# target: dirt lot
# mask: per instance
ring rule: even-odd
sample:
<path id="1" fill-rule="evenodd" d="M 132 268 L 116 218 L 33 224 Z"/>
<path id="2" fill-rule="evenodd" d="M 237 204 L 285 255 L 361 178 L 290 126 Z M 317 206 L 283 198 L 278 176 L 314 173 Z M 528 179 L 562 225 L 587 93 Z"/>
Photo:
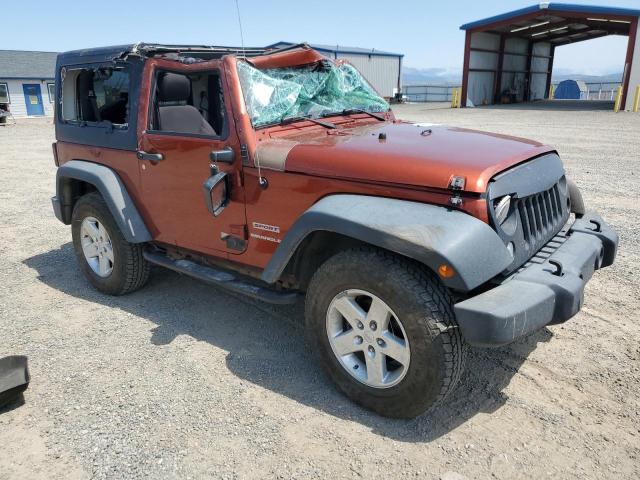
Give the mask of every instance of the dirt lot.
<path id="1" fill-rule="evenodd" d="M 238 478 L 467 478 L 638 478 L 640 474 L 640 338 L 638 272 L 640 268 L 640 114 L 515 109 L 433 110 L 416 104 L 396 108 L 400 118 L 478 128 L 539 139 L 556 146 L 590 206 L 600 211 L 622 236 L 617 264 L 596 274 L 588 287 L 584 310 L 566 325 L 549 327 L 503 350 L 473 350 L 462 383 L 446 406 L 433 415 L 409 421 L 387 420 L 362 410 L 335 391 L 309 355 L 301 326 L 302 307 L 275 308 L 239 299 L 168 271 L 155 270 L 147 287 L 137 293 L 116 299 L 96 293 L 82 278 L 73 258 L 69 228 L 57 223 L 50 206 L 55 171 L 51 156 L 53 129 L 50 121 L 24 120 L 14 127 L 0 127 L 0 355 L 28 354 L 33 380 L 23 403 L 0 412 L 0 478 L 192 478 L 205 477 Z"/>

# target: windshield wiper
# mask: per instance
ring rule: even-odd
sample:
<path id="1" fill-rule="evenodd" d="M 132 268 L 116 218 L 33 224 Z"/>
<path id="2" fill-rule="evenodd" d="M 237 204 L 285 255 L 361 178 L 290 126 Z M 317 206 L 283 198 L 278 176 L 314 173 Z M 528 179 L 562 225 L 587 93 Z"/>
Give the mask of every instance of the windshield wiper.
<path id="1" fill-rule="evenodd" d="M 282 125 L 288 124 L 299 121 L 306 120 L 310 121 L 317 124 L 329 129 L 337 129 L 336 125 L 332 124 L 332 123 L 319 120 L 310 116 L 306 116 L 302 115 L 304 116 L 299 116 L 289 117 L 281 120 L 280 123 Z"/>
<path id="2" fill-rule="evenodd" d="M 343 116 L 344 115 L 348 115 L 354 113 L 363 113 L 368 115 L 381 121 L 385 121 L 386 119 L 382 116 L 368 111 L 364 109 L 356 108 L 351 108 L 349 109 L 345 109 L 341 112 Z"/>

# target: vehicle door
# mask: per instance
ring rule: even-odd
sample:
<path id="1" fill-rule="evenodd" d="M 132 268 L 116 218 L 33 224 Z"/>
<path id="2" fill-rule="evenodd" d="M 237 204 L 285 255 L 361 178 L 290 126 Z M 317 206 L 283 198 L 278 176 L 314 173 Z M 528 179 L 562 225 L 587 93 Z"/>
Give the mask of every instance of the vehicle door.
<path id="1" fill-rule="evenodd" d="M 142 202 L 151 221 L 154 239 L 194 251 L 222 256 L 242 253 L 246 249 L 247 234 L 240 151 L 229 104 L 225 100 L 224 80 L 219 62 L 213 61 L 198 65 L 185 65 L 164 60 L 147 61 L 144 77 L 149 84 L 148 106 L 142 101 L 143 116 L 146 120 L 146 126 L 139 136 L 138 149 Z"/>

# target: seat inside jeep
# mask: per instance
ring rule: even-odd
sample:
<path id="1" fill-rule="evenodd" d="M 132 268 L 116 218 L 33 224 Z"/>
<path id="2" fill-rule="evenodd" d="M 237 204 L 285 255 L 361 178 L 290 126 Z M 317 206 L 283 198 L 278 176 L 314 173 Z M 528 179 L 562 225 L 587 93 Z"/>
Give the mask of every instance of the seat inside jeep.
<path id="1" fill-rule="evenodd" d="M 159 72 L 156 81 L 156 86 L 153 99 L 153 111 L 149 130 L 178 133 L 211 136 L 219 136 L 224 128 L 224 106 L 219 76 L 211 72 L 201 72 L 187 75 L 182 73 L 166 72 Z"/>

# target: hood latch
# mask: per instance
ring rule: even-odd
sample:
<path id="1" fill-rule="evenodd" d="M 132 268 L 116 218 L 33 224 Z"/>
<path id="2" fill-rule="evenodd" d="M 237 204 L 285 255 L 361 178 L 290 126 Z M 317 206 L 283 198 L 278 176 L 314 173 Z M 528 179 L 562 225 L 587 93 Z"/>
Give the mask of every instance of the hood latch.
<path id="1" fill-rule="evenodd" d="M 457 207 L 461 207 L 463 203 L 463 199 L 458 192 L 464 189 L 466 182 L 466 177 L 462 176 L 454 176 L 456 175 L 450 177 L 448 188 L 454 191 L 454 194 L 450 197 L 449 202 L 452 206 Z"/>

